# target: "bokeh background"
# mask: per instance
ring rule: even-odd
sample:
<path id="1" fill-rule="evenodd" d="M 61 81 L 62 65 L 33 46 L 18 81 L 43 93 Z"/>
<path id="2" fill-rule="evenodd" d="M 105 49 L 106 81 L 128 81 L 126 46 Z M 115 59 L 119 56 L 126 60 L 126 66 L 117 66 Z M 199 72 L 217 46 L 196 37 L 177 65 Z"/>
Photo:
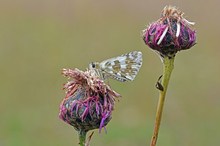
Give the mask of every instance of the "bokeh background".
<path id="1" fill-rule="evenodd" d="M 187 19 L 196 22 L 195 28 L 197 32 L 197 45 L 189 50 L 178 53 L 175 62 L 175 68 L 172 75 L 167 95 L 159 137 L 158 146 L 220 146 L 219 136 L 220 124 L 220 56 L 219 43 L 220 31 L 219 27 L 220 19 L 219 13 L 220 5 L 219 0 L 202 0 L 198 1 L 182 0 L 175 1 L 171 0 L 133 0 L 129 1 L 125 0 L 109 1 L 97 0 L 1 0 L 0 5 L 0 146 L 66 146 L 77 145 L 78 141 L 77 132 L 71 127 L 58 118 L 59 105 L 64 95 L 62 85 L 67 79 L 61 76 L 61 68 L 78 68 L 84 70 L 90 61 L 99 61 L 138 49 L 143 52 L 143 65 L 135 81 L 126 83 L 121 83 L 114 81 L 110 81 L 113 88 L 123 96 L 116 105 L 111 122 L 107 125 L 107 134 L 103 131 L 100 135 L 96 129 L 91 142 L 91 146 L 142 146 L 149 145 L 152 133 L 158 97 L 158 92 L 154 84 L 162 73 L 162 66 L 158 56 L 145 45 L 141 38 L 141 31 L 151 22 L 158 19 L 164 6 L 169 4 L 177 6 L 184 12 Z"/>

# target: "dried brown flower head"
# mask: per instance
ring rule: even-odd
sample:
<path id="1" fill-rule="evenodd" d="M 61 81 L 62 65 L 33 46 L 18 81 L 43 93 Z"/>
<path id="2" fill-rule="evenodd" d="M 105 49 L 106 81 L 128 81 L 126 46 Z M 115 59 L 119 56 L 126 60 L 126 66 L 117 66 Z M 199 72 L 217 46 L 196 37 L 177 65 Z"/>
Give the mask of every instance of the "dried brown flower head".
<path id="1" fill-rule="evenodd" d="M 120 95 L 111 89 L 108 85 L 104 83 L 104 81 L 100 79 L 96 76 L 94 74 L 90 69 L 84 72 L 77 69 L 63 69 L 62 73 L 64 76 L 69 77 L 69 81 L 63 86 L 66 91 L 66 95 L 62 102 L 60 106 L 60 110 L 59 117 L 67 123 L 71 125 L 78 131 L 84 131 L 86 132 L 90 130 L 99 128 L 100 129 L 107 125 L 111 118 L 112 112 L 114 108 L 114 103 L 116 98 L 120 96 Z"/>

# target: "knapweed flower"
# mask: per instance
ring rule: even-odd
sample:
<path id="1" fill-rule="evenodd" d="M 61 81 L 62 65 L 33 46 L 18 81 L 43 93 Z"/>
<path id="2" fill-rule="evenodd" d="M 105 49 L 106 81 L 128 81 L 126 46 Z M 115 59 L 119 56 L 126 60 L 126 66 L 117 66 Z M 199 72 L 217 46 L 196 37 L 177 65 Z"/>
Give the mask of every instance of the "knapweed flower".
<path id="1" fill-rule="evenodd" d="M 196 41 L 196 35 L 195 31 L 191 29 L 191 26 L 194 25 L 194 22 L 190 22 L 186 20 L 183 16 L 184 13 L 179 10 L 175 7 L 171 6 L 166 6 L 163 10 L 160 19 L 152 23 L 144 30 L 143 31 L 143 39 L 146 45 L 147 45 L 154 50 L 158 52 L 162 57 L 171 55 L 172 56 L 176 54 L 179 51 L 188 49 L 195 45 Z"/>
<path id="2" fill-rule="evenodd" d="M 66 95 L 62 102 L 61 101 L 59 116 L 62 120 L 71 125 L 78 131 L 84 131 L 86 132 L 93 129 L 102 129 L 111 119 L 111 117 L 114 106 L 115 99 L 121 95 L 112 90 L 109 86 L 104 83 L 104 81 L 95 76 L 91 70 L 88 70 L 84 72 L 77 69 L 63 69 L 62 74 L 70 79 L 64 86 L 65 91 L 66 89 Z"/>

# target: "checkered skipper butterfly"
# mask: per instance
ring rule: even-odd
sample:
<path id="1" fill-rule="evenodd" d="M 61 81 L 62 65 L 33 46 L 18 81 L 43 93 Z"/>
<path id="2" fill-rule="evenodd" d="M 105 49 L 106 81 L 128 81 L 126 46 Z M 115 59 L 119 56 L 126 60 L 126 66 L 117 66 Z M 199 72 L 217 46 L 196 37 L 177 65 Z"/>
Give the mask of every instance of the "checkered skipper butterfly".
<path id="1" fill-rule="evenodd" d="M 94 74 L 98 76 L 102 79 L 104 80 L 108 78 L 112 78 L 122 82 L 129 81 L 133 81 L 139 71 L 140 68 L 142 64 L 142 53 L 138 51 L 134 51 L 129 53 L 128 53 L 117 57 L 105 60 L 99 63 L 97 62 L 93 62 L 89 64 L 89 70 L 95 71 L 94 72 Z"/>

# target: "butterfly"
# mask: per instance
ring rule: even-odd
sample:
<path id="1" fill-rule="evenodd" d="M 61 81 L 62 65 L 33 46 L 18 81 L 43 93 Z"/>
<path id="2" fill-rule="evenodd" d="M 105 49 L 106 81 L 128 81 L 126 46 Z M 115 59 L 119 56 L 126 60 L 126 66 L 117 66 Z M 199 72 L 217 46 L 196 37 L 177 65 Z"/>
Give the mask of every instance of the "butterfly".
<path id="1" fill-rule="evenodd" d="M 95 75 L 99 77 L 104 80 L 108 78 L 111 78 L 122 82 L 129 81 L 133 81 L 140 69 L 142 65 L 142 53 L 138 51 L 135 51 L 116 57 L 105 60 L 99 63 L 100 62 L 93 62 L 89 64 L 89 70 L 93 71 Z"/>

